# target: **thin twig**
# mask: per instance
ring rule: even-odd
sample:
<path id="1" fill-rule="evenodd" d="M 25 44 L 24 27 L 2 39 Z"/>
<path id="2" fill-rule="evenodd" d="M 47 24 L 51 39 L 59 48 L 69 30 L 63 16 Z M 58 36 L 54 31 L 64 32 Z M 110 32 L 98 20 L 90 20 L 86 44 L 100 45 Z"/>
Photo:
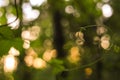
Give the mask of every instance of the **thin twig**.
<path id="1" fill-rule="evenodd" d="M 72 71 L 76 70 L 90 66 L 95 64 L 99 61 L 103 59 L 103 57 L 100 58 L 91 63 L 81 66 L 69 69 L 64 69 L 64 71 Z"/>
<path id="2" fill-rule="evenodd" d="M 86 30 L 88 28 L 97 27 L 97 25 L 89 25 L 81 27 L 80 28 L 81 32 L 82 30 Z"/>

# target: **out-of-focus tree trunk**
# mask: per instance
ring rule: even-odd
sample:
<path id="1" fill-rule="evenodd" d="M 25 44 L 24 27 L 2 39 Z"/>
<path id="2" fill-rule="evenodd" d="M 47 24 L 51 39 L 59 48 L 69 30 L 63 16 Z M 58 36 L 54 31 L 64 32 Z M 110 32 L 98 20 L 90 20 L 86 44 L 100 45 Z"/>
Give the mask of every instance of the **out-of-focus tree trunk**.
<path id="1" fill-rule="evenodd" d="M 97 62 L 96 65 L 96 79 L 98 80 L 102 80 L 102 69 L 103 65 L 102 67 L 103 64 L 101 60 Z M 102 56 L 102 52 L 100 51 L 102 51 L 99 47 L 97 51 L 98 52 L 97 55 L 97 59 L 100 59 Z"/>
<path id="2" fill-rule="evenodd" d="M 54 29 L 54 46 L 56 49 L 58 54 L 57 58 L 62 59 L 64 59 L 66 55 L 65 54 L 65 50 L 64 52 L 63 47 L 65 39 L 63 33 L 64 35 L 63 29 L 60 22 L 61 20 L 61 13 L 60 15 L 59 11 L 55 11 L 55 13 L 53 15 Z M 65 79 L 65 78 L 67 74 L 67 72 L 61 72 L 61 73 L 56 75 L 56 80 L 61 80 Z"/>

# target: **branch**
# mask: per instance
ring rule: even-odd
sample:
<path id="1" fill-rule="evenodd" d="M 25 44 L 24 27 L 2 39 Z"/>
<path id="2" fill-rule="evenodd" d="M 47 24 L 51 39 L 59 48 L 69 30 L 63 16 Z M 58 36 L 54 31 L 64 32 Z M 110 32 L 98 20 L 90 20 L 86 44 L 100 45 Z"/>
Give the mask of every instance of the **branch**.
<path id="1" fill-rule="evenodd" d="M 102 57 L 88 64 L 77 67 L 69 69 L 64 69 L 64 71 L 69 71 L 67 72 L 77 70 L 83 68 L 96 64 L 98 62 L 104 58 Z"/>
<path id="2" fill-rule="evenodd" d="M 15 4 L 16 5 L 14 5 L 16 10 L 16 14 L 17 16 L 15 20 L 9 23 L 8 23 L 1 25 L 0 26 L 0 27 L 7 26 L 15 22 L 18 18 L 18 12 L 16 0 L 14 0 Z"/>

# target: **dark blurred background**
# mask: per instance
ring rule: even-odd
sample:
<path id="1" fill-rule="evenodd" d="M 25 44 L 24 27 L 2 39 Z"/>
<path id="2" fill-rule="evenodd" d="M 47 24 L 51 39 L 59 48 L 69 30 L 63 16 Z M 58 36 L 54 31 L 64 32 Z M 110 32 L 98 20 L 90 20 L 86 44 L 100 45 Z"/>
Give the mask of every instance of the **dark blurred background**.
<path id="1" fill-rule="evenodd" d="M 120 23 L 119 21 L 120 17 L 119 12 L 120 14 L 120 0 L 55 0 L 0 0 L 0 80 L 119 80 L 120 78 L 119 74 L 120 74 L 120 35 Z"/>

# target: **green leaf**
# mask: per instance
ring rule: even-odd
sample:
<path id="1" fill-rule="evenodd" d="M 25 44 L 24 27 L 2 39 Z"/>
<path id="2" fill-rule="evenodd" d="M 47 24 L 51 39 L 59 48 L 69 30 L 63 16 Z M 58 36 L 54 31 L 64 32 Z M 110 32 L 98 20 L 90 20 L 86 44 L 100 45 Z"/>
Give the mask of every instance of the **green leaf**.
<path id="1" fill-rule="evenodd" d="M 12 45 L 10 41 L 8 40 L 0 40 L 0 56 L 2 56 L 8 53 L 9 50 Z"/>
<path id="2" fill-rule="evenodd" d="M 57 64 L 62 65 L 63 63 L 63 61 L 58 59 L 54 59 L 49 63 L 53 64 Z"/>
<path id="3" fill-rule="evenodd" d="M 0 7 L 0 11 L 2 14 L 0 17 L 0 25 L 2 25 L 6 24 L 7 21 L 5 13 L 6 13 L 5 9 Z"/>
<path id="4" fill-rule="evenodd" d="M 114 44 L 113 49 L 116 53 L 119 53 L 120 51 L 120 47 L 116 45 L 115 46 Z"/>
<path id="5" fill-rule="evenodd" d="M 22 49 L 23 42 L 20 38 L 16 38 L 12 40 L 0 40 L 0 56 L 2 56 L 8 53 L 9 49 L 12 47 L 16 48 L 17 50 L 22 51 L 23 47 Z"/>
<path id="6" fill-rule="evenodd" d="M 14 47 L 21 52 L 23 49 L 23 40 L 20 38 L 15 38 L 12 42 L 12 46 Z"/>
<path id="7" fill-rule="evenodd" d="M 57 74 L 63 71 L 65 68 L 63 64 L 63 61 L 58 59 L 53 59 L 50 63 L 53 68 L 53 74 Z"/>
<path id="8" fill-rule="evenodd" d="M 69 50 L 73 45 L 74 47 L 75 42 L 73 41 L 68 41 L 64 46 L 65 51 L 66 50 Z"/>
<path id="9" fill-rule="evenodd" d="M 2 25 L 6 24 L 7 20 L 5 16 L 6 15 L 4 15 L 0 17 L 0 25 Z"/>
<path id="10" fill-rule="evenodd" d="M 5 39 L 13 39 L 14 37 L 14 35 L 11 29 L 9 28 L 11 27 L 0 27 L 0 33 L 1 37 L 3 37 Z"/>
<path id="11" fill-rule="evenodd" d="M 55 66 L 53 70 L 53 74 L 57 74 L 61 72 L 65 69 L 64 66 L 60 65 L 56 66 Z"/>

